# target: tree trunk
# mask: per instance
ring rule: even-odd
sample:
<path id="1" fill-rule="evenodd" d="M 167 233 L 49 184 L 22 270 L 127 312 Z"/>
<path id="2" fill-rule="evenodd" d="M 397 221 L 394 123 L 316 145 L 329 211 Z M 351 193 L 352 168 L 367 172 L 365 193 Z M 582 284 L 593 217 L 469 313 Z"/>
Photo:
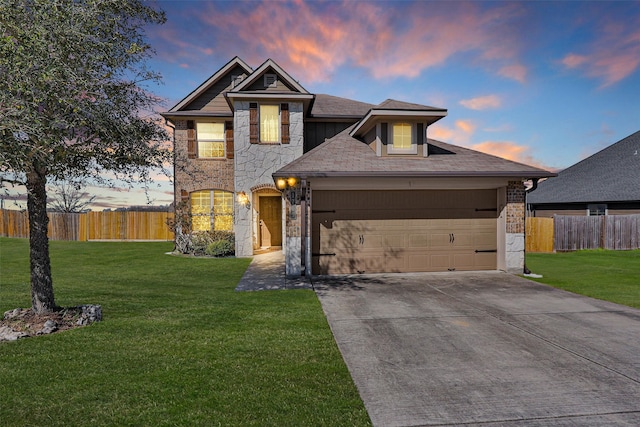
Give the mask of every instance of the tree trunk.
<path id="1" fill-rule="evenodd" d="M 46 208 L 46 168 L 35 164 L 32 169 L 27 172 L 26 176 L 27 180 L 26 185 L 28 192 L 27 204 L 29 220 L 30 258 L 31 284 L 32 306 L 33 311 L 39 314 L 54 311 L 56 307 L 54 300 L 54 296 L 50 262 L 48 236 L 48 218 Z"/>

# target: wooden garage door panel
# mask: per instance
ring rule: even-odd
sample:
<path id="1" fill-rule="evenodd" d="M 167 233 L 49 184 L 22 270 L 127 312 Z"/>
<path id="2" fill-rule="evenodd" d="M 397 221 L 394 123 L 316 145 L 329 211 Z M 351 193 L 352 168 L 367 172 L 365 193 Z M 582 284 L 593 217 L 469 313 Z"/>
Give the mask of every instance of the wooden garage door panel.
<path id="1" fill-rule="evenodd" d="M 313 270 L 315 274 L 338 274 L 364 272 L 446 271 L 450 269 L 496 269 L 496 258 L 497 194 L 495 190 L 466 191 L 423 191 L 335 191 L 318 191 L 313 193 Z"/>
<path id="2" fill-rule="evenodd" d="M 464 220 L 406 220 L 389 222 L 382 220 L 354 221 L 356 220 L 333 221 L 330 229 L 320 224 L 320 253 L 323 254 L 318 261 L 322 274 L 330 273 L 334 274 L 392 272 L 467 270 L 496 269 L 496 253 L 475 251 L 495 250 L 496 244 L 496 219 L 466 219 Z M 454 230 L 451 234 L 437 229 L 441 227 L 449 227 Z"/>

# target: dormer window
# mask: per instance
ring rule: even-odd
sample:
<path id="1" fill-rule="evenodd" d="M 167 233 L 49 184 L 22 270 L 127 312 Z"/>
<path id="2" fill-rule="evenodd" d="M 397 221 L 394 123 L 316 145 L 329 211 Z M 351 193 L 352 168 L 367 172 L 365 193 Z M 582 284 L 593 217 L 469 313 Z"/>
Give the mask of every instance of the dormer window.
<path id="1" fill-rule="evenodd" d="M 390 154 L 417 154 L 417 142 L 415 124 L 403 122 L 399 122 L 395 123 L 390 123 L 388 127 L 389 133 L 387 152 Z"/>
<path id="2" fill-rule="evenodd" d="M 275 74 L 265 74 L 264 77 L 264 87 L 267 88 L 273 88 L 277 87 L 277 75 Z"/>

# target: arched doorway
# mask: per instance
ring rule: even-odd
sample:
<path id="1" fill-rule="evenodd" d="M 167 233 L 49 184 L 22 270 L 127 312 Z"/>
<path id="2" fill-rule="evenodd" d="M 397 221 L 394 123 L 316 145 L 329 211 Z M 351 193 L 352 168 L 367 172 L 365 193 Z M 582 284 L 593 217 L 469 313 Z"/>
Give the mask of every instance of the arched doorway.
<path id="1" fill-rule="evenodd" d="M 283 232 L 282 223 L 282 196 L 280 192 L 272 187 L 252 189 L 254 195 L 257 199 L 257 213 L 256 217 L 257 225 L 256 229 L 257 233 L 257 250 L 263 250 L 271 248 L 282 247 L 282 236 Z"/>

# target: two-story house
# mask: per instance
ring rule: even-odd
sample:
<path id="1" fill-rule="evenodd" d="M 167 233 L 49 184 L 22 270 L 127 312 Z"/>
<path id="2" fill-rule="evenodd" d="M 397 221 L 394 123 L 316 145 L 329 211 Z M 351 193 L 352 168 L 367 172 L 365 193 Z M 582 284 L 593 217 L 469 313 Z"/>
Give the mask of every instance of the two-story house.
<path id="1" fill-rule="evenodd" d="M 392 100 L 374 105 L 328 95 L 312 94 L 270 58 L 255 70 L 236 56 L 163 116 L 174 126 L 176 205 L 191 212 L 193 230 L 230 230 L 236 235 L 236 256 L 251 256 L 263 247 L 283 247 L 288 275 L 498 269 L 521 273 L 524 263 L 524 180 L 553 176 L 547 171 L 427 138 L 428 126 L 448 115 L 445 109 Z"/>

